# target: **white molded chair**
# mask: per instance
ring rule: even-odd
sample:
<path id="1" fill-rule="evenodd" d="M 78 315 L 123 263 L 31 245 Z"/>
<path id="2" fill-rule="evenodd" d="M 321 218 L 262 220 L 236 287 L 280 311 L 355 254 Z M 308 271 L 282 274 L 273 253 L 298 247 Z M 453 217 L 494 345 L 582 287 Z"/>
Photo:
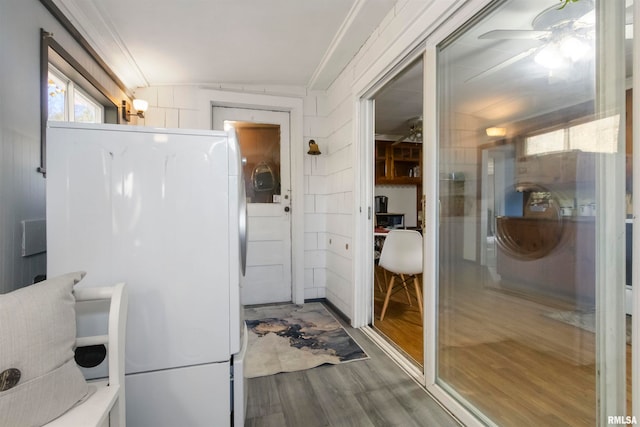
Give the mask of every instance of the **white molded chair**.
<path id="1" fill-rule="evenodd" d="M 387 290 L 381 314 L 380 320 L 383 320 L 386 312 L 393 289 L 396 277 L 400 277 L 401 283 L 404 288 L 410 303 L 411 303 L 407 288 L 406 282 L 413 278 L 417 298 L 421 316 L 422 318 L 423 312 L 421 285 L 418 280 L 418 276 L 423 270 L 423 249 L 422 236 L 418 231 L 408 230 L 391 230 L 386 237 L 379 261 L 379 266 L 392 273 Z M 406 280 L 404 276 L 410 276 Z"/>
<path id="2" fill-rule="evenodd" d="M 76 304 L 86 301 L 110 300 L 108 323 L 108 335 L 78 337 L 76 341 L 76 347 L 105 344 L 107 348 L 109 371 L 108 380 L 89 381 L 89 386 L 97 389 L 85 400 L 45 426 L 52 427 L 61 427 L 94 426 L 125 427 L 126 423 L 125 414 L 124 368 L 125 342 L 128 298 L 125 283 L 120 283 L 113 286 L 103 287 L 75 288 L 74 293 Z"/>

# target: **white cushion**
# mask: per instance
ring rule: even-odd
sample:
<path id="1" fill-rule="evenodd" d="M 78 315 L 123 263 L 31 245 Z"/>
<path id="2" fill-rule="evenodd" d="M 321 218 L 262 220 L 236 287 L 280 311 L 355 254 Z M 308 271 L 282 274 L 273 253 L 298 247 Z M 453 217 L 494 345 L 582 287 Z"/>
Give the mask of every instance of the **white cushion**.
<path id="1" fill-rule="evenodd" d="M 0 296 L 0 426 L 40 426 L 61 415 L 87 395 L 89 387 L 74 360 L 76 332 L 75 300 L 72 287 L 85 276 L 83 272 L 76 272 L 41 282 Z"/>

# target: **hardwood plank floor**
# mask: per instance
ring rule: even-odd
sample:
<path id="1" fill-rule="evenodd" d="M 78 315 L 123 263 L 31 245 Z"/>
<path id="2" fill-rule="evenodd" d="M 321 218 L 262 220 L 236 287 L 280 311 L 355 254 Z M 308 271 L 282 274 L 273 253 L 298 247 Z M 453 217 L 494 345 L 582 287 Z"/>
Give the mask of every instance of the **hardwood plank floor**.
<path id="1" fill-rule="evenodd" d="M 595 337 L 593 333 L 555 320 L 546 315 L 555 311 L 576 310 L 575 306 L 565 301 L 538 295 L 505 292 L 488 284 L 494 285 L 485 270 L 472 264 L 464 262 L 442 270 L 447 284 L 440 288 L 438 369 L 440 378 L 499 425 L 511 426 L 532 425 L 571 425 L 580 426 L 596 424 L 596 386 Z M 422 361 L 422 328 L 417 307 L 408 307 L 404 291 L 396 294 L 383 322 L 379 320 L 382 295 L 376 288 L 374 325 L 413 358 Z M 631 346 L 627 345 L 628 407 L 630 404 Z"/>
<path id="2" fill-rule="evenodd" d="M 458 422 L 446 411 L 419 385 L 412 379 L 361 331 L 351 328 L 339 319 L 349 333 L 369 355 L 371 359 L 335 365 L 326 365 L 307 370 L 248 379 L 248 400 L 245 426 L 280 427 L 353 426 L 460 426 Z"/>
<path id="3" fill-rule="evenodd" d="M 374 287 L 374 316 L 373 327 L 401 352 L 417 365 L 422 367 L 423 355 L 423 330 L 422 321 L 413 286 L 410 281 L 408 288 L 412 305 L 408 304 L 406 293 L 397 284 L 393 287 L 398 287 L 398 291 L 392 293 L 384 320 L 380 320 L 381 313 L 390 275 L 380 267 L 376 267 L 375 276 L 377 282 L 384 285 Z"/>

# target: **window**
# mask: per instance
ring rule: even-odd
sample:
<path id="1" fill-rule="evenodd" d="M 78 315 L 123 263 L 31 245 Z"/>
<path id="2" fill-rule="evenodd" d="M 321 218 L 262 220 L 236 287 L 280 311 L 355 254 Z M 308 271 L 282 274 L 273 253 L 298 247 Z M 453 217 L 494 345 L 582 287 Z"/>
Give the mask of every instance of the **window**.
<path id="1" fill-rule="evenodd" d="M 527 137 L 525 141 L 525 149 L 526 155 L 548 154 L 549 153 L 573 150 L 580 150 L 586 152 L 615 153 L 617 149 L 620 115 L 614 115 L 606 118 L 586 122 L 581 124 L 550 132 Z"/>
<path id="2" fill-rule="evenodd" d="M 620 124 L 620 115 L 613 115 L 608 117 L 601 119 L 574 126 L 568 129 L 568 136 L 571 149 L 578 149 L 587 152 L 616 153 L 618 149 L 618 143 Z"/>
<path id="3" fill-rule="evenodd" d="M 50 33 L 41 28 L 40 63 L 40 107 L 41 129 L 40 165 L 37 170 L 46 176 L 46 142 L 47 124 L 48 120 L 99 123 L 119 123 L 121 100 L 127 98 L 124 87 L 91 51 L 85 51 L 88 55 L 78 52 L 82 63 L 62 47 Z M 92 71 L 88 71 L 81 63 L 89 64 Z M 86 45 L 84 41 L 76 40 L 82 45 Z"/>
<path id="4" fill-rule="evenodd" d="M 48 119 L 54 121 L 66 121 L 92 123 L 102 123 L 104 114 L 102 105 L 81 89 L 68 77 L 51 65 L 49 65 L 48 78 Z"/>
<path id="5" fill-rule="evenodd" d="M 526 154 L 528 155 L 545 154 L 553 152 L 566 151 L 565 136 L 565 130 L 562 129 L 557 131 L 541 134 L 526 138 Z"/>

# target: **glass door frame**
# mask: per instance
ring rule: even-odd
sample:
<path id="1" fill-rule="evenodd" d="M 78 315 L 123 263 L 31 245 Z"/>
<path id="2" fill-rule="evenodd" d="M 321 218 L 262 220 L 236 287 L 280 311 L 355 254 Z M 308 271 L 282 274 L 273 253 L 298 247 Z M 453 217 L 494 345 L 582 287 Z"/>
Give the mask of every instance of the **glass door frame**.
<path id="1" fill-rule="evenodd" d="M 424 254 L 423 289 L 425 313 L 424 324 L 424 343 L 425 347 L 424 372 L 424 387 L 465 425 L 471 426 L 494 425 L 489 418 L 480 419 L 461 403 L 464 399 L 459 396 L 455 397 L 454 389 L 442 387 L 437 381 L 438 335 L 438 300 L 439 274 L 438 270 L 439 244 L 439 225 L 440 203 L 427 203 L 424 209 L 425 226 L 424 235 L 433 237 L 424 239 Z M 438 119 L 437 52 L 437 45 L 447 37 L 444 37 L 433 44 L 429 43 L 424 53 L 424 74 L 423 163 L 424 167 L 423 180 L 423 187 L 426 200 L 439 200 L 439 192 L 438 188 L 439 178 L 438 136 L 439 132 Z"/>
<path id="2" fill-rule="evenodd" d="M 425 214 L 425 236 L 435 236 L 431 239 L 425 238 L 424 259 L 424 294 L 425 310 L 425 387 L 466 425 L 480 425 L 480 420 L 463 405 L 453 397 L 454 391 L 438 383 L 437 361 L 438 353 L 438 268 L 438 244 L 439 210 L 436 204 L 426 205 Z M 446 35 L 439 32 L 439 36 L 428 39 L 425 51 L 424 79 L 423 164 L 425 169 L 423 187 L 427 200 L 438 200 L 438 106 L 437 45 L 455 32 L 450 30 Z M 625 396 L 620 394 L 620 366 L 598 365 L 601 372 L 596 393 L 614 397 L 610 399 L 599 398 L 598 419 L 599 425 L 607 425 L 607 415 L 625 415 Z M 633 347 L 633 373 L 632 385 L 633 415 L 640 416 L 640 397 L 638 392 L 640 381 L 640 355 L 637 348 Z M 616 333 L 614 338 L 607 341 L 600 340 L 596 351 L 599 360 L 616 360 L 620 354 L 616 348 L 621 335 Z M 633 337 L 636 343 L 640 341 L 640 315 L 636 315 L 640 310 L 640 292 L 635 292 L 633 303 Z M 598 336 L 607 337 L 606 333 L 616 321 L 610 316 L 600 316 L 598 324 Z M 620 235 L 620 227 L 610 225 L 613 221 L 610 216 L 601 219 L 600 236 L 605 239 L 607 229 Z M 615 267 L 608 267 L 606 261 L 600 261 L 600 280 L 604 282 L 606 278 L 615 278 L 619 271 L 613 271 Z M 634 55 L 634 88 L 640 88 L 640 68 L 638 55 Z M 617 296 L 603 300 L 608 306 L 623 310 L 623 297 Z M 620 166 L 605 162 L 599 165 L 601 182 L 609 172 Z M 633 176 L 635 200 L 640 200 L 640 173 Z M 633 286 L 640 286 L 640 263 L 634 262 Z M 633 155 L 634 170 L 640 171 L 640 150 L 636 149 Z M 640 253 L 640 233 L 636 232 L 633 237 L 635 253 Z M 634 147 L 640 147 L 640 133 L 637 126 L 633 137 Z M 640 14 L 639 1 L 634 4 L 634 24 Z M 596 289 L 601 300 L 612 289 Z M 634 89 L 634 105 L 640 105 L 640 94 Z M 640 202 L 634 205 L 634 217 L 640 216 Z M 639 107 L 633 113 L 635 123 L 640 123 Z M 603 0 L 598 0 L 595 7 L 603 11 Z M 634 40 L 638 40 L 639 31 L 636 24 L 634 31 Z M 611 88 L 621 83 L 610 77 Z M 604 193 L 600 201 L 611 201 Z M 482 423 L 493 424 L 490 419 L 482 419 Z M 638 43 L 634 43 L 634 53 L 638 52 Z M 624 289 L 620 288 L 619 294 L 624 295 Z M 598 106 L 603 111 L 605 106 Z M 610 313 L 616 310 L 606 310 Z"/>
<path id="3" fill-rule="evenodd" d="M 424 375 L 418 379 L 429 392 L 466 425 L 494 424 L 488 419 L 481 420 L 453 397 L 450 391 L 437 383 L 437 341 L 438 273 L 437 269 L 438 245 L 438 207 L 436 203 L 427 203 L 438 198 L 438 134 L 437 45 L 455 32 L 474 15 L 493 2 L 489 0 L 471 0 L 452 6 L 446 20 L 432 32 L 423 37 L 423 46 L 413 50 L 424 57 L 423 158 L 423 191 L 427 201 L 425 209 L 425 236 L 435 236 L 424 240 L 424 265 L 423 282 L 424 296 Z M 354 92 L 356 104 L 354 119 L 357 124 L 355 132 L 356 151 L 366 162 L 356 162 L 355 176 L 367 176 L 372 179 L 355 179 L 355 199 L 360 201 L 359 211 L 356 215 L 356 237 L 363 243 L 356 258 L 359 262 L 355 269 L 354 310 L 353 325 L 367 330 L 372 318 L 372 293 L 366 289 L 373 283 L 373 263 L 368 248 L 373 244 L 373 238 L 368 231 L 372 227 L 373 188 L 373 125 L 374 109 L 371 96 L 402 63 L 407 64 L 404 58 L 386 66 L 375 75 L 366 75 L 358 83 Z M 633 350 L 632 401 L 633 414 L 640 417 L 640 347 Z M 640 30 L 635 24 L 634 35 L 634 64 L 633 87 L 640 88 L 640 48 L 636 42 L 640 37 Z M 640 292 L 633 292 L 633 342 L 640 342 L 640 313 Z M 634 153 L 633 160 L 634 170 L 640 171 L 640 129 L 638 124 L 633 136 Z M 640 172 L 633 176 L 633 199 L 640 201 Z M 640 288 L 640 262 L 633 262 L 633 288 Z M 633 235 L 633 247 L 636 254 L 640 253 L 640 230 Z M 640 15 L 640 0 L 634 3 L 634 23 Z M 640 124 L 640 107 L 633 111 L 633 122 Z M 634 204 L 633 212 L 634 218 L 640 217 L 640 202 Z M 634 105 L 640 105 L 640 89 L 633 93 Z M 600 324 L 600 330 L 604 331 L 605 326 Z"/>
<path id="4" fill-rule="evenodd" d="M 640 171 L 640 107 L 640 86 L 640 26 L 636 24 L 640 21 L 640 0 L 634 0 L 633 21 L 634 25 L 633 34 L 633 78 L 632 82 L 633 92 L 633 100 L 632 104 L 636 106 L 633 110 L 632 122 L 635 124 L 632 137 L 633 147 L 632 170 Z M 632 413 L 640 417 L 640 346 L 632 346 Z M 633 232 L 632 243 L 633 253 L 640 254 L 640 230 L 638 230 L 636 219 L 640 218 L 640 173 L 634 173 L 632 178 L 633 184 L 633 193 L 632 198 L 637 201 L 633 207 L 633 214 L 634 222 L 632 226 Z M 640 343 L 640 292 L 633 292 L 632 311 L 632 343 Z M 632 262 L 632 289 L 640 289 L 640 262 Z"/>

